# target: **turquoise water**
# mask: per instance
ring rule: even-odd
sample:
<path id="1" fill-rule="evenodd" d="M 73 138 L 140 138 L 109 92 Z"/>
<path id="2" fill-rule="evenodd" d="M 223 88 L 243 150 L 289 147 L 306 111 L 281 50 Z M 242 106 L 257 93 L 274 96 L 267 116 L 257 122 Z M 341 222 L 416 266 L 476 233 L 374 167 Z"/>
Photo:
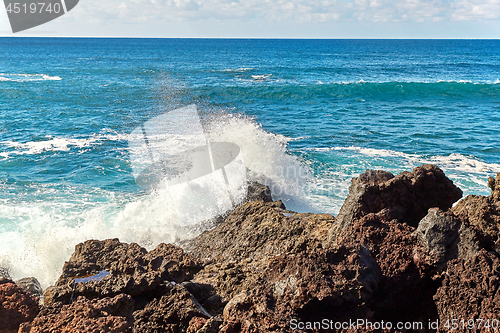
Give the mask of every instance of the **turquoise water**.
<path id="1" fill-rule="evenodd" d="M 350 179 L 370 168 L 384 169 L 396 173 L 427 163 L 436 163 L 467 194 L 488 194 L 487 177 L 500 171 L 500 40 L 225 40 L 203 39 L 100 39 L 0 38 L 0 265 L 9 266 L 14 276 L 36 275 L 46 285 L 54 281 L 76 244 L 86 239 L 113 237 L 151 247 L 162 241 L 173 241 L 194 236 L 198 231 L 180 229 L 168 216 L 171 209 L 159 193 L 145 193 L 135 184 L 128 149 L 129 134 L 147 119 L 184 105 L 197 103 L 207 134 L 213 139 L 237 143 L 241 148 L 251 177 L 269 184 L 277 198 L 282 198 L 290 209 L 336 214 L 347 194 Z"/>

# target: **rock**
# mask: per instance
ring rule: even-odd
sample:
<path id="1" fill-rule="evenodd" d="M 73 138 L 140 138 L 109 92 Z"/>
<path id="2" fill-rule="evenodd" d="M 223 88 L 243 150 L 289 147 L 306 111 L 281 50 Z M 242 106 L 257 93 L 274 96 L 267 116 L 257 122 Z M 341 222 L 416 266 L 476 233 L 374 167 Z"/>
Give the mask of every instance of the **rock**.
<path id="1" fill-rule="evenodd" d="M 77 300 L 69 305 L 62 305 L 62 303 L 53 304 L 53 306 L 44 308 L 32 322 L 23 326 L 19 333 L 65 332 L 80 332 L 78 333 L 92 332 L 131 333 L 132 318 L 132 314 L 134 307 L 134 302 L 130 296 L 124 294 L 120 294 L 112 298 L 106 297 L 99 299 L 90 300 L 80 296 Z"/>
<path id="2" fill-rule="evenodd" d="M 254 183 L 248 198 L 255 200 L 241 205 L 212 229 L 185 244 L 185 251 L 173 245 L 161 244 L 150 252 L 136 244 L 121 243 L 116 239 L 101 241 L 88 241 L 77 246 L 55 286 L 48 288 L 44 293 L 46 306 L 30 323 L 30 318 L 20 325 L 19 332 L 46 332 L 55 327 L 54 331 L 97 332 L 176 332 L 209 333 L 292 332 L 289 321 L 320 321 L 326 318 L 338 322 L 361 318 L 374 322 L 427 322 L 461 316 L 465 319 L 499 314 L 500 294 L 500 254 L 488 251 L 494 249 L 500 233 L 497 220 L 500 205 L 493 194 L 489 198 L 469 196 L 450 209 L 453 203 L 462 194 L 437 166 L 425 165 L 397 176 L 381 171 L 368 171 L 353 180 L 348 197 L 337 218 L 327 214 L 301 214 L 287 210 L 281 201 L 272 202 L 266 187 Z M 30 297 L 10 280 L 0 278 L 0 289 L 9 285 Z M 370 329 L 349 330 L 344 328 L 341 332 L 376 332 Z M 36 285 L 35 280 L 26 280 L 28 289 Z M 496 182 L 490 181 L 492 193 L 498 190 Z"/>
<path id="3" fill-rule="evenodd" d="M 493 202 L 497 202 L 500 201 L 500 173 L 497 173 L 496 178 L 490 177 L 488 179 L 488 186 L 491 190 L 491 194 L 490 197 Z"/>
<path id="4" fill-rule="evenodd" d="M 384 212 L 386 220 L 396 220 L 401 223 L 405 222 L 413 227 L 417 227 L 419 221 L 426 215 L 429 208 L 435 207 L 445 210 L 449 209 L 455 201 L 461 198 L 463 192 L 447 178 L 441 169 L 434 165 L 425 165 L 416 168 L 411 172 L 403 172 L 395 177 L 388 172 L 368 170 L 358 177 L 353 179 L 350 187 L 348 196 L 341 209 L 330 232 L 330 240 L 334 242 L 344 229 L 355 220 L 372 213 Z"/>
<path id="5" fill-rule="evenodd" d="M 367 247 L 379 266 L 383 276 L 376 294 L 370 305 L 374 317 L 383 320 L 401 321 L 438 318 L 432 298 L 438 286 L 435 281 L 418 267 L 413 260 L 414 247 L 418 244 L 414 227 L 401 223 L 396 220 L 385 220 L 386 216 L 382 213 L 375 214 L 371 213 L 357 220 L 343 232 L 337 240 L 339 244 L 362 244 Z"/>
<path id="6" fill-rule="evenodd" d="M 0 266 L 0 279 L 3 278 L 11 280 L 10 274 L 9 273 L 9 269 L 4 267 Z"/>
<path id="7" fill-rule="evenodd" d="M 0 332 L 4 333 L 17 332 L 21 324 L 31 321 L 40 311 L 37 299 L 33 297 L 27 292 L 16 285 L 13 281 L 3 278 L 0 281 Z"/>
<path id="8" fill-rule="evenodd" d="M 500 258 L 498 254 L 494 252 L 488 252 L 483 249 L 479 253 L 473 260 L 456 259 L 449 263 L 448 268 L 441 287 L 438 289 L 434 299 L 438 310 L 441 329 L 440 332 L 447 332 L 443 326 L 447 320 L 457 319 L 457 321 L 464 320 L 466 323 L 470 319 L 497 320 L 500 312 Z M 470 331 L 459 326 L 456 332 L 468 332 Z M 493 332 L 497 330 L 480 329 L 481 332 Z"/>
<path id="9" fill-rule="evenodd" d="M 156 297 L 143 308 L 134 312 L 134 324 L 133 328 L 134 332 L 146 333 L 161 332 L 186 332 L 186 330 L 193 330 L 198 324 L 203 323 L 199 328 L 203 327 L 210 315 L 206 315 L 206 311 L 201 307 L 193 296 L 182 285 L 169 284 L 164 289 L 161 295 Z"/>
<path id="10" fill-rule="evenodd" d="M 329 214 L 304 214 L 290 213 L 280 208 L 282 203 L 278 201 L 269 203 L 259 202 L 248 202 L 236 208 L 227 219 L 212 230 L 206 231 L 197 237 L 185 247 L 188 252 L 197 258 L 221 261 L 227 260 L 232 261 L 239 261 L 247 258 L 253 259 L 271 255 L 278 255 L 284 253 L 295 253 L 306 250 L 311 251 L 322 247 L 322 243 L 326 238 L 327 231 L 335 219 Z"/>
<path id="11" fill-rule="evenodd" d="M 39 282 L 36 278 L 32 277 L 27 277 L 29 278 L 23 278 L 19 280 L 15 281 L 16 285 L 18 286 L 29 293 L 33 296 L 35 297 L 39 297 L 43 296 L 43 290 L 40 283 Z"/>
<path id="12" fill-rule="evenodd" d="M 199 331 L 205 324 L 207 321 L 207 319 L 206 318 L 198 317 L 193 317 L 190 321 L 186 332 L 189 333 L 195 333 Z"/>
<path id="13" fill-rule="evenodd" d="M 459 232 L 462 222 L 451 213 L 446 213 L 438 208 L 430 208 L 428 213 L 420 222 L 415 232 L 419 244 L 414 249 L 414 260 L 417 264 L 421 263 L 430 268 L 434 272 L 440 272 L 445 269 L 448 261 L 458 257 L 458 244 L 460 240 Z"/>
<path id="14" fill-rule="evenodd" d="M 415 233 L 418 241 L 417 245 L 414 249 L 414 262 L 420 267 L 425 270 L 429 270 L 431 274 L 440 274 L 445 270 L 448 262 L 453 259 L 473 259 L 479 252 L 481 248 L 488 247 L 488 241 L 485 235 L 479 230 L 475 226 L 471 226 L 468 221 L 461 216 L 457 216 L 450 211 L 444 212 L 437 208 L 431 208 L 426 216 L 421 220 Z"/>
<path id="15" fill-rule="evenodd" d="M 212 317 L 206 321 L 203 327 L 196 332 L 199 333 L 217 333 L 219 332 L 219 328 L 223 321 L 216 317 Z"/>
<path id="16" fill-rule="evenodd" d="M 377 290 L 381 277 L 380 268 L 364 247 L 340 248 L 335 249 L 319 250 L 314 253 L 302 252 L 294 254 L 285 254 L 264 258 L 254 261 L 249 260 L 231 265 L 226 263 L 219 265 L 213 264 L 198 273 L 195 280 L 214 286 L 217 293 L 229 300 L 223 311 L 224 321 L 220 332 L 288 332 L 290 320 L 294 318 L 301 318 L 305 320 L 312 320 L 327 316 L 333 319 L 347 319 L 355 315 L 365 316 L 369 314 L 362 304 L 369 301 Z"/>
<path id="17" fill-rule="evenodd" d="M 484 235 L 485 239 L 484 241 L 489 244 L 485 245 L 487 249 L 496 251 L 500 254 L 500 201 L 492 201 L 492 196 L 488 197 L 482 196 L 470 195 L 459 201 L 452 209 L 455 215 L 461 216 L 471 225 L 476 227 Z"/>
<path id="18" fill-rule="evenodd" d="M 247 196 L 246 201 L 254 201 L 271 202 L 273 201 L 271 193 L 271 191 L 268 186 L 260 184 L 261 183 L 251 181 L 248 186 L 248 192 Z"/>
<path id="19" fill-rule="evenodd" d="M 154 291 L 158 286 L 166 281 L 174 281 L 178 283 L 191 279 L 201 268 L 201 263 L 186 253 L 180 248 L 170 244 L 161 244 L 155 249 L 149 252 L 135 243 L 130 244 L 120 243 L 117 238 L 103 241 L 90 240 L 76 246 L 75 252 L 63 268 L 63 273 L 54 287 L 48 287 L 44 294 L 44 303 L 48 305 L 60 301 L 66 304 L 78 296 L 84 296 L 89 299 L 116 295 L 122 293 L 134 296 Z M 102 278 L 92 280 L 92 277 L 87 282 L 75 283 L 75 279 L 94 276 L 103 271 Z"/>

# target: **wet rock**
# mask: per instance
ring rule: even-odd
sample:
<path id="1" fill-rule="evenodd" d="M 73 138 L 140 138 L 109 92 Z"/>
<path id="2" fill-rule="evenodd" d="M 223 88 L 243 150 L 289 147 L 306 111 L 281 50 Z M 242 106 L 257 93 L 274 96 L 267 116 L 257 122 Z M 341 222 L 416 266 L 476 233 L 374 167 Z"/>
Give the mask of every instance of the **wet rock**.
<path id="1" fill-rule="evenodd" d="M 396 220 L 401 223 L 405 222 L 413 227 L 417 227 L 419 221 L 426 215 L 429 208 L 435 207 L 445 210 L 449 209 L 455 201 L 461 198 L 463 192 L 447 178 L 441 169 L 434 165 L 425 165 L 416 168 L 411 172 L 403 172 L 396 176 L 384 171 L 377 171 L 369 170 L 358 177 L 353 179 L 350 187 L 348 196 L 342 207 L 330 232 L 330 238 L 333 242 L 353 221 L 369 214 L 383 212 L 386 220 Z"/>
<path id="2" fill-rule="evenodd" d="M 20 325 L 30 321 L 38 314 L 39 310 L 38 300 L 30 295 L 30 294 L 18 286 L 11 280 L 0 278 L 0 332 L 4 333 L 17 332 Z"/>
<path id="3" fill-rule="evenodd" d="M 32 277 L 27 277 L 29 278 L 23 278 L 14 282 L 21 288 L 29 293 L 33 296 L 35 297 L 39 297 L 43 296 L 43 290 L 40 283 L 39 282 L 36 278 Z"/>
<path id="4" fill-rule="evenodd" d="M 500 312 L 500 258 L 498 254 L 494 252 L 488 252 L 483 249 L 479 253 L 473 260 L 456 259 L 449 263 L 448 268 L 441 287 L 438 290 L 434 298 L 438 310 L 441 327 L 440 333 L 447 331 L 443 326 L 446 321 L 454 319 L 467 321 L 470 319 L 498 320 L 498 315 Z M 470 332 L 467 328 L 458 327 L 457 332 Z M 497 330 L 480 329 L 481 332 L 493 332 Z"/>
<path id="5" fill-rule="evenodd" d="M 302 251 L 311 251 L 322 247 L 322 242 L 326 239 L 327 231 L 335 219 L 329 214 L 304 214 L 290 213 L 281 209 L 281 201 L 268 203 L 260 202 L 249 202 L 237 207 L 227 219 L 212 230 L 206 231 L 184 247 L 189 253 L 198 258 L 221 261 L 227 260 L 232 261 L 238 261 L 248 258 L 253 259 L 271 255 L 278 255 L 284 253 L 296 253 Z"/>
<path id="6" fill-rule="evenodd" d="M 0 266 L 0 279 L 3 278 L 7 279 L 11 279 L 9 271 L 7 268 Z"/>
<path id="7" fill-rule="evenodd" d="M 79 296 L 84 296 L 90 299 L 101 297 L 112 296 L 122 293 L 134 296 L 153 291 L 161 284 L 167 281 L 174 281 L 178 283 L 191 279 L 201 268 L 201 263 L 186 253 L 180 248 L 170 244 L 161 244 L 156 248 L 149 252 L 135 243 L 130 244 L 120 243 L 117 238 L 103 241 L 90 240 L 76 246 L 75 252 L 63 268 L 63 273 L 54 287 L 48 287 L 44 294 L 44 301 L 46 306 L 59 301 L 67 303 Z M 79 283 L 74 282 L 77 278 L 88 281 Z"/>
<path id="8" fill-rule="evenodd" d="M 78 297 L 75 302 L 68 305 L 62 305 L 62 303 L 56 303 L 49 307 L 44 308 L 31 323 L 23 325 L 19 332 L 24 333 L 63 332 L 81 332 L 79 333 L 92 332 L 130 333 L 132 324 L 132 314 L 134 307 L 134 302 L 129 295 L 121 294 L 112 298 L 106 297 L 99 299 L 90 300 L 83 297 Z"/>
<path id="9" fill-rule="evenodd" d="M 261 184 L 257 182 L 250 182 L 248 186 L 248 192 L 247 196 L 246 201 L 254 201 L 271 202 L 273 201 L 271 193 L 271 191 L 268 186 Z"/>
<path id="10" fill-rule="evenodd" d="M 203 322 L 200 328 L 205 324 L 210 315 L 202 308 L 194 297 L 181 285 L 169 284 L 164 289 L 162 295 L 153 299 L 143 308 L 134 312 L 134 322 L 133 331 L 138 333 L 169 332 L 186 332 L 190 326 L 192 331 L 196 325 L 198 325 L 191 321 L 195 318 L 203 318 L 205 321 L 199 321 L 202 319 L 195 319 L 199 324 Z"/>

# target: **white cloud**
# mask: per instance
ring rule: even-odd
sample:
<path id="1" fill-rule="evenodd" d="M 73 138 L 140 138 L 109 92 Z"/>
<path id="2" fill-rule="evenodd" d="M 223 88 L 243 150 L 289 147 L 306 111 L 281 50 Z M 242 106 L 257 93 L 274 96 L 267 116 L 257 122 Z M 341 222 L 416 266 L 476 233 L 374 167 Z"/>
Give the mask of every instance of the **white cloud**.
<path id="1" fill-rule="evenodd" d="M 184 20 L 193 21 L 207 19 L 228 20 L 232 19 L 249 20 L 257 18 L 279 22 L 292 22 L 311 23 L 353 19 L 377 22 L 400 21 L 409 21 L 420 22 L 450 20 L 491 20 L 500 18 L 500 0 L 460 0 L 456 1 L 436 0 L 354 0 L 350 1 L 334 0 L 315 1 L 311 0 L 244 0 L 135 0 L 121 1 L 113 0 L 104 2 L 96 0 L 80 1 L 79 10 L 90 16 L 99 16 L 104 20 L 125 18 L 133 22 L 170 21 Z"/>
<path id="2" fill-rule="evenodd" d="M 371 37 L 404 36 L 416 37 L 435 36 L 435 33 L 450 32 L 441 36 L 457 36 L 457 27 L 469 37 L 476 36 L 469 28 L 472 23 L 481 35 L 493 36 L 491 27 L 499 26 L 500 12 L 500 0 L 106 0 L 83 0 L 63 19 L 54 20 L 49 28 L 67 35 L 126 36 L 222 36 L 226 37 L 264 36 L 268 37 L 277 36 Z M 404 35 L 402 28 L 408 29 L 409 34 Z M 435 29 L 437 23 L 441 29 Z M 493 35 L 498 39 L 498 32 Z"/>

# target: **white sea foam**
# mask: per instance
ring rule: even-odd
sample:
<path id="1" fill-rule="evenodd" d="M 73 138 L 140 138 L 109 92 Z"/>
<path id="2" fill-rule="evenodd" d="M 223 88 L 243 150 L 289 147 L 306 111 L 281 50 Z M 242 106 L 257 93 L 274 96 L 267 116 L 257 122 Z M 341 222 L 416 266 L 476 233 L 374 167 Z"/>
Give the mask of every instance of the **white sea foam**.
<path id="1" fill-rule="evenodd" d="M 472 173 L 495 173 L 500 172 L 500 164 L 496 163 L 488 163 L 481 161 L 476 158 L 455 153 L 444 156 L 424 156 L 417 154 L 410 154 L 397 151 L 382 149 L 366 148 L 351 146 L 349 147 L 314 148 L 312 150 L 316 151 L 330 151 L 334 150 L 339 151 L 354 151 L 364 156 L 377 157 L 393 157 L 398 158 L 405 162 L 409 166 L 417 166 L 423 164 L 435 164 L 446 170 L 453 170 Z"/>
<path id="2" fill-rule="evenodd" d="M 252 75 L 252 78 L 257 81 L 265 81 L 270 78 L 273 74 L 263 74 L 261 75 Z"/>
<path id="3" fill-rule="evenodd" d="M 185 194 L 161 189 L 143 195 L 113 192 L 96 188 L 92 190 L 76 187 L 39 184 L 35 190 L 39 198 L 49 198 L 45 200 L 9 198 L 0 200 L 0 266 L 8 266 L 14 278 L 34 276 L 40 280 L 44 288 L 54 283 L 61 273 L 62 266 L 74 250 L 75 245 L 88 239 L 118 238 L 124 242 L 135 242 L 150 249 L 162 242 L 177 242 L 194 236 L 212 225 L 199 223 L 191 227 L 184 227 L 179 224 L 172 202 L 172 195 L 179 197 Z M 257 123 L 243 116 L 225 115 L 209 120 L 206 126 L 206 134 L 210 140 L 236 143 L 240 148 L 251 179 L 260 181 L 270 186 L 276 199 L 283 199 L 288 208 L 310 212 L 310 203 L 300 199 L 302 186 L 311 178 L 307 167 L 296 157 L 287 153 L 287 138 L 265 132 Z M 6 142 L 18 153 L 34 154 L 99 144 L 103 140 L 123 140 L 127 137 L 112 133 L 105 133 L 82 139 L 52 137 L 45 141 L 24 143 Z M 193 207 L 205 205 L 204 198 L 189 198 L 187 202 Z M 14 185 L 0 182 L 0 190 Z"/>
<path id="4" fill-rule="evenodd" d="M 307 150 L 322 152 L 337 152 L 342 155 L 343 165 L 325 166 L 328 170 L 315 177 L 314 186 L 310 195 L 324 194 L 315 199 L 324 201 L 321 209 L 337 213 L 343 201 L 347 195 L 351 179 L 367 169 L 382 169 L 396 174 L 402 171 L 408 171 L 423 164 L 435 164 L 442 169 L 451 180 L 464 191 L 464 195 L 475 194 L 488 195 L 487 178 L 500 172 L 500 164 L 484 162 L 474 157 L 457 154 L 430 156 L 411 154 L 391 150 L 366 148 L 352 146 L 350 147 L 313 148 Z M 333 198 L 329 205 L 325 198 Z"/>
<path id="5" fill-rule="evenodd" d="M 41 81 L 55 81 L 62 80 L 62 78 L 58 76 L 52 76 L 44 74 L 16 74 L 4 73 L 0 73 L 0 81 L 9 81 L 20 82 Z"/>
<path id="6" fill-rule="evenodd" d="M 223 72 L 244 72 L 254 70 L 254 68 L 247 67 L 243 67 L 241 68 L 232 69 L 228 68 L 223 70 Z"/>
<path id="7" fill-rule="evenodd" d="M 0 157 L 8 158 L 14 155 L 35 155 L 48 152 L 61 151 L 68 151 L 75 148 L 82 148 L 89 147 L 93 145 L 100 145 L 104 141 L 113 141 L 126 140 L 129 136 L 116 133 L 106 133 L 102 134 L 96 134 L 86 138 L 56 137 L 46 135 L 45 140 L 36 141 L 20 142 L 9 140 L 0 142 L 0 145 L 5 151 L 0 152 Z"/>

